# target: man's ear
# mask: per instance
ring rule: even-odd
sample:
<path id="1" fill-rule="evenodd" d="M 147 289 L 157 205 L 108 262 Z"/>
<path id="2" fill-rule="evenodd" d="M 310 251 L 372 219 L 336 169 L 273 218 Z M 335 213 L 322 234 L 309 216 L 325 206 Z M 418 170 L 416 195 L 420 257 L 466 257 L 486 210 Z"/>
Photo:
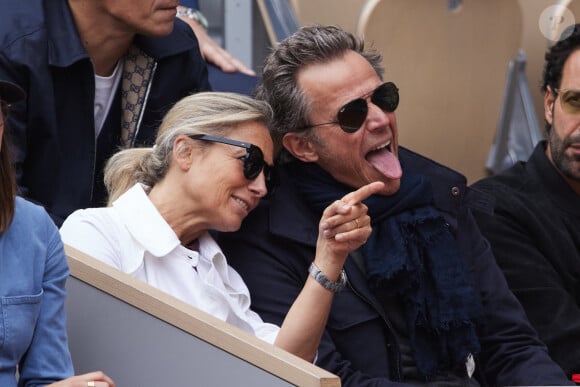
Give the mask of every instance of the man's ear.
<path id="1" fill-rule="evenodd" d="M 312 141 L 302 134 L 300 133 L 290 132 L 285 134 L 282 141 L 284 148 L 288 151 L 295 157 L 300 160 L 304 162 L 316 162 L 318 159 L 318 155 L 315 147 Z"/>
<path id="2" fill-rule="evenodd" d="M 544 94 L 544 113 L 546 121 L 549 125 L 552 125 L 553 121 L 553 117 L 554 105 L 556 97 L 550 86 L 547 86 L 546 90 Z"/>

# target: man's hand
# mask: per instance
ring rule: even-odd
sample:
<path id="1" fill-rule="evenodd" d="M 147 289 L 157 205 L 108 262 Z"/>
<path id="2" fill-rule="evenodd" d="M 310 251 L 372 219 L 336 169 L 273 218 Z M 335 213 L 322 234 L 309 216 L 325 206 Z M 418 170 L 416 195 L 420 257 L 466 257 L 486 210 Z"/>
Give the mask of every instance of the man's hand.
<path id="1" fill-rule="evenodd" d="M 180 19 L 187 23 L 192 29 L 198 40 L 201 53 L 205 60 L 213 64 L 218 67 L 223 71 L 229 73 L 236 72 L 240 72 L 245 74 L 254 76 L 255 72 L 246 66 L 216 43 L 207 33 L 205 29 L 197 21 L 181 15 Z"/>
<path id="2" fill-rule="evenodd" d="M 364 244 L 372 231 L 371 220 L 367 213 L 367 207 L 362 201 L 384 188 L 384 183 L 380 182 L 373 182 L 345 195 L 342 199 L 336 201 L 327 207 L 323 213 L 319 226 L 319 235 L 317 245 L 317 254 L 328 259 L 334 256 L 340 260 L 344 260 L 349 253 Z"/>
<path id="3" fill-rule="evenodd" d="M 90 386 L 95 387 L 115 387 L 115 384 L 113 380 L 101 371 L 93 371 L 85 374 L 74 376 L 58 382 L 49 385 L 46 387 L 86 387 Z"/>

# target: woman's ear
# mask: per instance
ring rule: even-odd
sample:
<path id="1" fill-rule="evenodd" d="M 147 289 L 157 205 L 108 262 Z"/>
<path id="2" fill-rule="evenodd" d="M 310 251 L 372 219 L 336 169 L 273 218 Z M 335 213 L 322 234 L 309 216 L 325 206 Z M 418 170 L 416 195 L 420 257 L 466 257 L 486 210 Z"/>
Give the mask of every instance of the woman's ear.
<path id="1" fill-rule="evenodd" d="M 194 154 L 194 148 L 191 139 L 186 136 L 179 135 L 174 141 L 173 146 L 173 161 L 181 170 L 186 171 L 190 168 L 193 162 Z"/>
<path id="2" fill-rule="evenodd" d="M 546 121 L 549 125 L 552 125 L 553 120 L 554 104 L 557 97 L 550 87 L 548 85 L 544 94 L 544 113 Z"/>
<path id="3" fill-rule="evenodd" d="M 282 142 L 285 149 L 298 159 L 304 162 L 316 162 L 318 159 L 318 155 L 316 147 L 312 140 L 300 133 L 293 132 L 289 132 L 284 135 Z"/>

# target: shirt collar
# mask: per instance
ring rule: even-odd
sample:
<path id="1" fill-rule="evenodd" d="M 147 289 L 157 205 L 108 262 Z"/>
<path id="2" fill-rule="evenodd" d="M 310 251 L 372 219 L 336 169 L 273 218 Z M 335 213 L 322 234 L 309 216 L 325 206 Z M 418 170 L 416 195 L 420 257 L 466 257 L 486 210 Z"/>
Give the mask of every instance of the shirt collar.
<path id="1" fill-rule="evenodd" d="M 138 183 L 122 195 L 113 203 L 113 207 L 120 217 L 124 225 L 135 240 L 143 247 L 144 251 L 148 251 L 152 256 L 161 257 L 167 255 L 174 249 L 182 244 L 181 243 L 174 231 L 164 219 L 150 200 L 146 192 L 146 186 Z M 138 260 L 143 260 L 141 256 Z"/>
<path id="2" fill-rule="evenodd" d="M 128 254 L 124 259 L 125 271 L 132 272 L 142 264 L 145 252 L 158 258 L 166 256 L 175 249 L 181 247 L 181 242 L 173 230 L 161 215 L 150 200 L 146 191 L 148 187 L 139 182 L 113 202 L 113 208 L 117 213 L 130 234 L 140 247 L 140 254 Z M 227 263 L 220 248 L 207 231 L 199 237 L 199 254 L 192 254 L 193 264 L 196 265 L 200 255 L 213 263 L 225 283 L 232 284 L 232 279 L 228 276 Z M 237 282 L 234 286 L 240 286 Z"/>

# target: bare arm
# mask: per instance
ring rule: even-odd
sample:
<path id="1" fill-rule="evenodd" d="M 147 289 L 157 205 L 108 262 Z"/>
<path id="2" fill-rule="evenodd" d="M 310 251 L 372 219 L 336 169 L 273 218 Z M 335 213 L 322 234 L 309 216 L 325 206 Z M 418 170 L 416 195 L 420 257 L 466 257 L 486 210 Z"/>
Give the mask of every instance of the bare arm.
<path id="1" fill-rule="evenodd" d="M 349 253 L 364 244 L 372 232 L 370 218 L 367 214 L 367 208 L 362 201 L 383 188 L 384 184 L 380 182 L 374 182 L 346 195 L 326 208 L 319 224 L 319 233 L 314 264 L 331 280 L 336 281 L 339 277 L 344 263 Z M 334 293 L 323 287 L 309 275 L 302 290 L 288 312 L 275 342 L 276 345 L 310 362 L 314 359 L 330 310 Z"/>

